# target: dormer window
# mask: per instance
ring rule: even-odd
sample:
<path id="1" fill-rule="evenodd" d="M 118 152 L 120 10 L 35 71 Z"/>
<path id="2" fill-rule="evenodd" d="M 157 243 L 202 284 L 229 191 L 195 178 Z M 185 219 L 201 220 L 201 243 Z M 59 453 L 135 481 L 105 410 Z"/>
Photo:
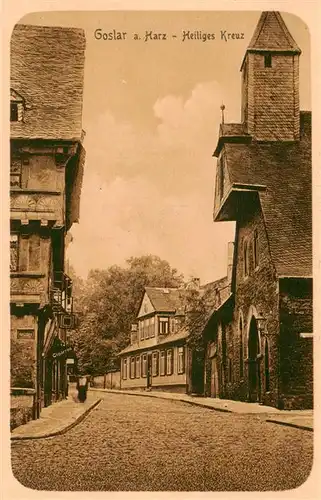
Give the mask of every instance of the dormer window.
<path id="1" fill-rule="evenodd" d="M 12 88 L 10 91 L 10 121 L 13 122 L 22 122 L 24 117 L 25 105 L 25 99 L 14 90 Z"/>
<path id="2" fill-rule="evenodd" d="M 10 105 L 10 121 L 13 122 L 18 121 L 18 104 L 15 102 L 11 102 Z"/>
<path id="3" fill-rule="evenodd" d="M 269 53 L 269 54 L 264 55 L 264 66 L 267 68 L 271 68 L 272 66 L 272 54 Z"/>

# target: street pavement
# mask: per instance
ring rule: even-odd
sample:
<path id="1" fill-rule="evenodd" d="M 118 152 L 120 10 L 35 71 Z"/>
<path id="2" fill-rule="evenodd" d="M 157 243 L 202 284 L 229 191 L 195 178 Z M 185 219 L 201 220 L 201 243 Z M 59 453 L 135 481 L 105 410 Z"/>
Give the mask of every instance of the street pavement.
<path id="1" fill-rule="evenodd" d="M 126 394 L 134 396 L 137 395 L 139 396 L 152 397 L 163 399 L 170 399 L 188 403 L 189 404 L 197 405 L 214 410 L 219 411 L 247 414 L 264 414 L 267 421 L 278 424 L 291 426 L 313 431 L 313 410 L 282 410 L 269 406 L 262 405 L 258 403 L 251 403 L 234 400 L 229 400 L 217 398 L 194 396 L 181 393 L 173 393 L 166 391 L 147 391 L 129 390 L 131 391 L 104 389 L 91 389 L 91 391 L 98 392 L 106 392 Z"/>
<path id="2" fill-rule="evenodd" d="M 42 409 L 40 418 L 29 422 L 14 429 L 11 433 L 11 440 L 31 439 L 35 439 L 44 437 L 48 437 L 66 432 L 75 425 L 79 423 L 100 401 L 99 394 L 94 392 L 88 392 L 86 401 L 82 403 L 77 400 L 77 391 L 74 383 L 72 384 L 69 391 L 69 395 L 68 399 L 62 400 Z"/>
<path id="3" fill-rule="evenodd" d="M 26 487 L 39 490 L 72 491 L 272 491 L 296 488 L 306 480 L 311 470 L 313 457 L 313 433 L 300 429 L 275 425 L 266 421 L 265 414 L 248 414 L 217 412 L 200 406 L 188 405 L 180 401 L 113 393 L 101 392 L 102 401 L 77 425 L 64 434 L 44 439 L 12 441 L 12 470 L 15 477 Z"/>

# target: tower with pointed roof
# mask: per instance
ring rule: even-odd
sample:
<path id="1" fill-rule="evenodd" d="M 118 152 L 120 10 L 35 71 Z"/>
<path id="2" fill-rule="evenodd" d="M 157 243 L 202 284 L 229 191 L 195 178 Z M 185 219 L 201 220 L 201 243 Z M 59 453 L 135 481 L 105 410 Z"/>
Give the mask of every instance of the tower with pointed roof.
<path id="1" fill-rule="evenodd" d="M 232 298 L 228 305 L 234 312 L 225 310 L 211 330 L 207 352 L 212 353 L 210 379 L 216 381 L 211 390 L 212 396 L 252 401 L 287 409 L 308 408 L 313 407 L 313 350 L 312 239 L 311 112 L 299 110 L 299 61 L 300 51 L 278 12 L 263 12 L 243 60 L 242 123 L 221 123 L 218 140 L 214 154 L 217 158 L 216 181 L 214 203 L 214 221 L 236 221 L 232 274 Z"/>
<path id="2" fill-rule="evenodd" d="M 246 52 L 241 68 L 242 74 L 242 121 L 247 132 L 255 139 L 259 141 L 294 141 L 299 139 L 300 110 L 299 105 L 299 58 L 301 51 L 289 32 L 279 12 L 268 11 L 262 14 Z"/>

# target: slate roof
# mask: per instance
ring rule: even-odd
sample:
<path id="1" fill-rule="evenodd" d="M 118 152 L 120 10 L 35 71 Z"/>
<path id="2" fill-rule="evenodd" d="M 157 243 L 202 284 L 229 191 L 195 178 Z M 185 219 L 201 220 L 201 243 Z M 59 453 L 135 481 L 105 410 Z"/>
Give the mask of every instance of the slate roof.
<path id="1" fill-rule="evenodd" d="M 145 290 L 156 312 L 174 312 L 182 310 L 184 307 L 183 299 L 186 292 L 183 289 L 173 288 L 145 287 Z"/>
<path id="2" fill-rule="evenodd" d="M 219 131 L 219 137 L 217 145 L 213 155 L 214 156 L 218 157 L 222 147 L 225 143 L 229 142 L 233 143 L 238 142 L 251 142 L 252 138 L 246 131 L 246 127 L 244 123 L 226 123 L 220 124 Z"/>
<path id="3" fill-rule="evenodd" d="M 83 87 L 85 52 L 85 35 L 82 29 L 26 25 L 17 24 L 13 31 L 11 39 L 11 88 L 22 96 L 27 106 L 23 122 L 11 122 L 11 138 L 42 139 L 82 140 L 82 119 Z"/>
<path id="4" fill-rule="evenodd" d="M 312 276 L 312 192 L 311 149 L 311 112 L 300 112 L 301 140 L 293 143 L 281 142 L 241 144 L 225 144 L 224 149 L 227 167 L 231 183 L 266 185 L 266 190 L 258 192 L 267 232 L 272 260 L 279 276 Z"/>
<path id="5" fill-rule="evenodd" d="M 245 124 L 239 123 L 225 123 L 220 125 L 220 136 L 226 136 L 224 137 L 230 136 L 234 136 L 232 137 L 239 136 L 248 135 L 245 130 Z"/>
<path id="6" fill-rule="evenodd" d="M 261 15 L 252 38 L 250 42 L 247 50 L 252 51 L 259 51 L 263 50 L 272 51 L 289 51 L 297 53 L 301 52 L 298 46 L 288 30 L 279 12 L 273 11 L 264 11 Z"/>

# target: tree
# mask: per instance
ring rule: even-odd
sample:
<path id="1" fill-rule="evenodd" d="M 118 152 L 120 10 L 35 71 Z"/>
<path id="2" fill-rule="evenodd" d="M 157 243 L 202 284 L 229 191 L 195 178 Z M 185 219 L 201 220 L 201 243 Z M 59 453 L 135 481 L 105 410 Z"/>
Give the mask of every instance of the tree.
<path id="1" fill-rule="evenodd" d="M 178 287 L 184 284 L 182 275 L 166 261 L 154 255 L 147 255 L 128 259 L 126 267 L 112 266 L 105 270 L 91 270 L 86 281 L 82 283 L 72 278 L 77 284 L 75 300 L 83 314 L 79 327 L 70 335 L 78 358 L 78 366 L 89 373 L 103 373 L 117 353 L 128 344 L 131 323 L 135 321 L 145 286 L 164 287 Z"/>

